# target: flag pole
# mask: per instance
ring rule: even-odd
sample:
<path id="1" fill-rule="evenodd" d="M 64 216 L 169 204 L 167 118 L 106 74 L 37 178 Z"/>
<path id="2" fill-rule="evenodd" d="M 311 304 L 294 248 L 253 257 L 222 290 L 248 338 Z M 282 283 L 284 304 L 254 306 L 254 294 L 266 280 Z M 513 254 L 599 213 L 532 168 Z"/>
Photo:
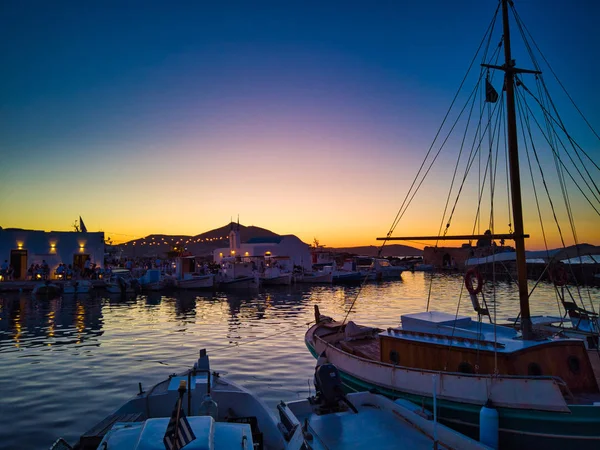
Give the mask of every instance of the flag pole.
<path id="1" fill-rule="evenodd" d="M 173 434 L 174 447 L 172 448 L 175 450 L 180 450 L 178 437 L 180 416 L 182 405 L 183 396 L 186 391 L 186 381 L 181 379 L 178 389 L 179 396 L 177 404 L 177 409 L 175 426 Z"/>

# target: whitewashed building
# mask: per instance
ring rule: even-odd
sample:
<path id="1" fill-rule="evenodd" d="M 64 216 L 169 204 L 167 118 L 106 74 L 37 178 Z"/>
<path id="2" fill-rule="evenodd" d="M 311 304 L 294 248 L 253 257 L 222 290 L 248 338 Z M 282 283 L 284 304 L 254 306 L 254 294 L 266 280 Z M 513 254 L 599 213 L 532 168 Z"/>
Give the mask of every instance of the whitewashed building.
<path id="1" fill-rule="evenodd" d="M 243 258 L 262 257 L 268 256 L 273 257 L 289 257 L 293 265 L 303 267 L 307 270 L 311 270 L 312 266 L 310 249 L 309 245 L 303 242 L 294 235 L 270 236 L 252 238 L 242 244 L 238 227 L 233 226 L 229 234 L 229 247 L 216 249 L 213 253 L 213 258 L 215 262 L 220 264 L 223 258 L 234 256 Z"/>
<path id="2" fill-rule="evenodd" d="M 35 230 L 13 229 L 0 229 L 0 265 L 6 261 L 13 267 L 13 280 L 26 280 L 28 267 L 33 264 L 41 264 L 44 260 L 49 266 L 50 278 L 53 278 L 56 269 L 60 263 L 75 266 L 82 268 L 87 258 L 100 267 L 104 266 L 104 232 L 70 232 L 52 231 L 48 232 Z"/>

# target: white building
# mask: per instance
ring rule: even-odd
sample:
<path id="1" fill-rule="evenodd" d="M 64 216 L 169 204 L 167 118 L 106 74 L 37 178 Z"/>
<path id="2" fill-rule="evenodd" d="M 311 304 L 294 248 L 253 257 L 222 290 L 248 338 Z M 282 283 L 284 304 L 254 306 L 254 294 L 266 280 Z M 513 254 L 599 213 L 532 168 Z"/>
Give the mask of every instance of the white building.
<path id="1" fill-rule="evenodd" d="M 0 229 L 0 264 L 6 260 L 14 268 L 13 279 L 26 280 L 28 267 L 33 264 L 41 264 L 43 260 L 49 265 L 51 279 L 59 264 L 62 263 L 83 268 L 85 262 L 88 258 L 99 267 L 104 267 L 104 232 L 58 232 L 54 231 L 48 232 L 34 230 L 12 229 Z"/>
<path id="2" fill-rule="evenodd" d="M 213 253 L 213 257 L 215 262 L 220 264 L 223 258 L 232 256 L 245 257 L 263 257 L 266 255 L 273 257 L 289 257 L 294 266 L 303 266 L 307 270 L 311 270 L 312 266 L 310 249 L 309 245 L 303 242 L 297 237 L 293 235 L 273 236 L 251 238 L 246 243 L 241 243 L 240 233 L 236 226 L 232 226 L 229 235 L 229 247 L 216 249 Z"/>

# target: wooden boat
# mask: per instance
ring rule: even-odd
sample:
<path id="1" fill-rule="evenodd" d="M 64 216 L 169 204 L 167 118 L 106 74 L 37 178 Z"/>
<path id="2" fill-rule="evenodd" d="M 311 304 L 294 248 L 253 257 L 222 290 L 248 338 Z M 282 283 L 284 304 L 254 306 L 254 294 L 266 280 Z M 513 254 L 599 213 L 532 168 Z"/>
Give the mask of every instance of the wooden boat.
<path id="1" fill-rule="evenodd" d="M 46 281 L 37 283 L 34 287 L 32 293 L 34 296 L 43 297 L 47 297 L 51 298 L 60 296 L 62 292 L 61 286 L 60 286 L 47 280 Z"/>
<path id="2" fill-rule="evenodd" d="M 160 269 L 151 268 L 146 270 L 142 276 L 138 278 L 139 285 L 142 291 L 158 291 L 164 289 L 167 285 L 167 281 Z"/>
<path id="3" fill-rule="evenodd" d="M 520 181 L 515 89 L 527 89 L 521 74 L 532 73 L 540 78 L 540 71 L 517 68 L 511 54 L 509 11 L 514 6 L 510 0 L 500 0 L 504 65 L 484 64 L 480 79 L 486 102 L 495 104 L 499 97 L 484 71 L 496 68 L 505 72 L 503 97 L 507 106 L 493 111 L 506 111 L 507 166 L 509 170 L 511 214 L 514 230 L 504 234 L 486 231 L 483 235 L 448 235 L 450 220 L 444 215 L 442 224 L 448 223 L 445 230 L 436 236 L 390 237 L 397 221 L 383 241 L 396 240 L 422 241 L 427 240 L 474 240 L 491 246 L 494 240 L 513 240 L 515 244 L 516 271 L 518 276 L 520 319 L 518 328 L 491 323 L 493 315 L 485 303 L 479 303 L 483 280 L 475 267 L 465 274 L 465 284 L 478 319 L 434 311 L 402 315 L 400 327 L 396 323 L 384 330 L 341 322 L 321 316 L 317 307 L 314 324 L 305 335 L 306 345 L 315 357 L 324 354 L 339 369 L 346 384 L 356 389 L 376 389 L 390 397 L 400 397 L 431 407 L 433 402 L 431 391 L 431 376 L 436 375 L 439 381 L 435 388 L 438 399 L 440 421 L 473 435 L 478 431 L 480 409 L 485 405 L 493 405 L 499 413 L 500 446 L 504 448 L 529 448 L 535 446 L 545 448 L 600 448 L 600 392 L 593 361 L 583 340 L 560 334 L 541 333 L 539 328 L 534 326 L 530 311 L 525 248 L 525 237 Z M 515 13 L 521 32 L 523 26 Z M 407 198 L 415 196 L 409 191 Z"/>
<path id="4" fill-rule="evenodd" d="M 175 286 L 182 289 L 209 289 L 214 287 L 215 283 L 215 274 L 186 273 L 183 279 L 179 279 L 175 280 Z"/>
<path id="5" fill-rule="evenodd" d="M 243 261 L 238 257 L 227 257 L 222 259 L 218 274 L 216 276 L 216 281 L 218 288 L 227 290 L 234 289 L 257 289 L 260 285 L 260 280 L 258 274 L 254 268 L 252 263 L 247 261 Z"/>
<path id="6" fill-rule="evenodd" d="M 93 289 L 93 285 L 91 281 L 87 280 L 72 280 L 64 282 L 62 289 L 64 294 L 84 294 L 88 293 Z"/>
<path id="7" fill-rule="evenodd" d="M 140 289 L 139 281 L 133 277 L 130 270 L 126 269 L 118 268 L 112 270 L 109 277 L 105 282 L 105 289 L 112 294 L 132 294 L 137 293 Z"/>
<path id="8" fill-rule="evenodd" d="M 333 273 L 330 267 L 329 270 L 322 270 L 310 272 L 305 272 L 293 275 L 295 282 L 300 283 L 318 283 L 331 284 L 333 280 Z"/>
<path id="9" fill-rule="evenodd" d="M 79 450 L 99 449 L 126 450 L 139 450 L 155 448 L 168 448 L 176 430 L 180 430 L 183 445 L 175 448 L 228 450 L 237 448 L 262 450 L 349 449 L 406 449 L 425 450 L 436 446 L 469 450 L 484 450 L 488 447 L 438 423 L 432 414 L 409 402 L 394 402 L 378 394 L 366 392 L 344 395 L 337 368 L 325 362 L 318 364 L 315 374 L 317 394 L 307 399 L 282 402 L 277 406 L 278 416 L 271 411 L 265 403 L 246 389 L 210 370 L 207 353 L 202 349 L 199 359 L 192 369 L 179 375 L 175 374 L 144 392 L 142 385 L 136 396 L 82 435 L 74 447 Z M 52 450 L 73 448 L 67 443 L 61 438 L 53 445 Z"/>
<path id="10" fill-rule="evenodd" d="M 355 268 L 361 274 L 363 281 L 366 277 L 370 281 L 379 281 L 384 280 L 399 279 L 402 273 L 406 268 L 403 266 L 395 266 L 391 265 L 390 261 L 384 258 L 380 258 L 365 256 L 355 256 L 352 261 L 352 265 L 347 267 L 344 265 L 343 269 L 352 270 Z"/>

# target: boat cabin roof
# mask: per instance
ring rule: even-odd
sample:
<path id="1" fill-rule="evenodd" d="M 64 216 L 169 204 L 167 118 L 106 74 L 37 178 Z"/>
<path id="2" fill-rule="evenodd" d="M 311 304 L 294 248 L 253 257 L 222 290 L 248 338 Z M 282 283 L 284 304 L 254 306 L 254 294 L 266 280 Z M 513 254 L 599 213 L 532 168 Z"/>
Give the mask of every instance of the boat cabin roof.
<path id="1" fill-rule="evenodd" d="M 401 315 L 401 326 L 396 328 L 389 328 L 379 335 L 397 339 L 424 342 L 456 347 L 486 349 L 506 353 L 510 353 L 547 343 L 548 339 L 536 340 L 523 340 L 520 332 L 512 328 L 504 326 L 495 326 L 489 323 L 479 322 L 466 316 L 457 316 L 448 313 L 435 311 Z"/>
<path id="2" fill-rule="evenodd" d="M 185 446 L 186 450 L 198 450 L 244 448 L 253 448 L 251 424 L 239 423 L 229 423 L 215 422 L 211 416 L 194 416 L 186 418 L 196 438 Z M 166 447 L 162 440 L 170 418 L 152 418 L 144 422 L 132 423 L 117 423 L 105 437 L 98 449 L 106 442 L 108 448 L 115 450 L 124 449 L 158 449 L 162 450 Z"/>

